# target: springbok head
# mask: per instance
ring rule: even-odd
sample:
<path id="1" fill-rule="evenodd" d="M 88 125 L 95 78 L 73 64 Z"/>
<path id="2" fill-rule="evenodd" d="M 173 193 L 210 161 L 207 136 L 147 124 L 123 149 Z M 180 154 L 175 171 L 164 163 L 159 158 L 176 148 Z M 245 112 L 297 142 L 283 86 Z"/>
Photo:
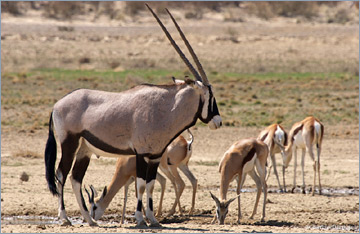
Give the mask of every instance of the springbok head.
<path id="1" fill-rule="evenodd" d="M 230 199 L 226 201 L 222 201 L 220 202 L 218 198 L 210 192 L 211 197 L 212 197 L 216 204 L 216 215 L 218 222 L 220 225 L 224 225 L 224 221 L 228 212 L 228 208 L 231 202 L 232 202 L 239 196 L 237 196 L 234 198 Z"/>
<path id="2" fill-rule="evenodd" d="M 105 186 L 102 194 L 100 198 L 94 198 L 98 196 L 97 192 L 93 186 L 91 184 L 90 186 L 91 196 L 89 192 L 85 187 L 85 192 L 87 193 L 89 202 L 91 206 L 90 209 L 90 216 L 96 220 L 98 220 L 103 214 L 105 210 L 97 205 L 102 202 L 107 193 L 107 186 Z"/>
<path id="3" fill-rule="evenodd" d="M 157 21 L 167 37 L 179 55 L 195 78 L 196 82 L 186 78 L 186 84 L 190 85 L 200 91 L 201 97 L 201 104 L 202 110 L 199 119 L 208 125 L 210 129 L 215 129 L 219 128 L 222 124 L 222 122 L 213 91 L 205 72 L 194 51 L 185 36 L 181 29 L 172 15 L 168 9 L 165 9 L 171 18 L 180 35 L 191 55 L 200 73 L 200 75 L 196 70 L 189 61 L 173 39 L 161 21 L 151 8 L 146 4 L 145 4 L 149 10 L 153 15 Z"/>

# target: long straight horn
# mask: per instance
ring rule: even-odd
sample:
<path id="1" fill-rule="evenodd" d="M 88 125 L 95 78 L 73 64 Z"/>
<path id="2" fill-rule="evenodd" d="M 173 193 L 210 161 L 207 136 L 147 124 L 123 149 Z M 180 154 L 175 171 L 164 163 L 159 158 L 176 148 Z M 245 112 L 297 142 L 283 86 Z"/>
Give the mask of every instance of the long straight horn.
<path id="1" fill-rule="evenodd" d="M 187 66 L 190 71 L 194 76 L 196 79 L 197 80 L 203 82 L 200 75 L 198 73 L 194 68 L 192 65 L 181 50 L 175 42 L 166 28 L 158 17 L 150 7 L 145 3 L 145 4 L 149 10 L 155 18 L 161 27 L 167 37 L 179 55 Z"/>
<path id="2" fill-rule="evenodd" d="M 209 82 L 204 70 L 198 58 L 190 44 L 182 31 L 180 27 L 177 23 L 175 19 L 167 8 L 165 8 L 165 9 L 171 18 L 177 29 L 180 35 L 189 51 L 192 57 L 195 62 L 198 69 L 201 75 L 202 80 L 204 84 L 205 85 L 209 85 Z"/>

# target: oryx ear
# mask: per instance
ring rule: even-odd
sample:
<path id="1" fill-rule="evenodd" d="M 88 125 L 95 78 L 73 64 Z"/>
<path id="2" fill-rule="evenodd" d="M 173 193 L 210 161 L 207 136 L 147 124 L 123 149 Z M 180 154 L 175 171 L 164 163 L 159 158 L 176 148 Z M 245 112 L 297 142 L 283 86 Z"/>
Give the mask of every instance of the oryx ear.
<path id="1" fill-rule="evenodd" d="M 185 83 L 192 86 L 195 84 L 195 81 L 187 77 L 185 77 Z"/>
<path id="2" fill-rule="evenodd" d="M 220 206 L 220 202 L 218 198 L 210 192 L 210 194 L 213 199 L 216 203 L 217 206 Z"/>
<path id="3" fill-rule="evenodd" d="M 174 77 L 172 77 L 173 82 L 176 84 L 183 84 L 186 83 L 182 80 L 177 79 Z"/>

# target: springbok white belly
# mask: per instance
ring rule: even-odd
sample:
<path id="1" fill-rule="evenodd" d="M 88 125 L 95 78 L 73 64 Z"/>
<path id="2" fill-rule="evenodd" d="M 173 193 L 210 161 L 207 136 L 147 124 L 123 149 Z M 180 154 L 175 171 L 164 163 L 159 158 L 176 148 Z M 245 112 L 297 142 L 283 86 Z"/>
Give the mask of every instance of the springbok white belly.
<path id="1" fill-rule="evenodd" d="M 294 137 L 294 145 L 295 143 L 296 147 L 301 148 L 305 148 L 306 144 L 305 146 L 305 142 L 304 139 L 302 135 L 302 130 L 300 130 Z"/>
<path id="2" fill-rule="evenodd" d="M 247 173 L 251 171 L 254 167 L 255 161 L 257 157 L 257 156 L 256 152 L 253 157 L 250 161 L 246 162 L 243 168 L 243 173 Z"/>

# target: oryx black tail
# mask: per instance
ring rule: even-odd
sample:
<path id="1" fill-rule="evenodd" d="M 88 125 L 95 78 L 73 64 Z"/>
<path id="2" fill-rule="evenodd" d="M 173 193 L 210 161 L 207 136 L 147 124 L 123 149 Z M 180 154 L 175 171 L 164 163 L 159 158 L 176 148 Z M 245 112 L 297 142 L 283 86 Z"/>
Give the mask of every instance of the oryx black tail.
<path id="1" fill-rule="evenodd" d="M 58 195 L 57 186 L 56 187 L 55 176 L 55 165 L 57 154 L 57 146 L 56 141 L 53 130 L 53 126 L 52 115 L 54 113 L 51 113 L 49 123 L 49 132 L 45 150 L 45 160 L 46 178 L 48 185 L 49 189 L 53 195 Z"/>

